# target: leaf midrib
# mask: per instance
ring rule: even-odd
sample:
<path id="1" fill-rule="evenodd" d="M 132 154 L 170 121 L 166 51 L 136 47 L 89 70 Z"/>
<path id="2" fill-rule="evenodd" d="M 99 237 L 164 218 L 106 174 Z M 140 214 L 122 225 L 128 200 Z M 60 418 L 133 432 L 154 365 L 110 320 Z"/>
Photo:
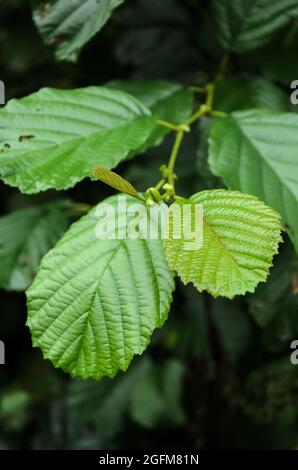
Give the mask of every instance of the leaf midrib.
<path id="1" fill-rule="evenodd" d="M 239 272 L 243 282 L 244 281 L 245 281 L 241 269 L 238 265 L 233 256 L 230 250 L 226 247 L 224 243 L 221 239 L 219 235 L 217 234 L 216 229 L 209 224 L 208 221 L 204 215 L 203 218 L 203 219 L 206 224 L 212 233 L 213 233 L 214 237 L 218 243 L 218 244 L 222 246 L 223 251 L 227 252 L 233 263 L 236 267 Z M 246 282 L 245 283 L 245 285 L 247 285 Z"/>

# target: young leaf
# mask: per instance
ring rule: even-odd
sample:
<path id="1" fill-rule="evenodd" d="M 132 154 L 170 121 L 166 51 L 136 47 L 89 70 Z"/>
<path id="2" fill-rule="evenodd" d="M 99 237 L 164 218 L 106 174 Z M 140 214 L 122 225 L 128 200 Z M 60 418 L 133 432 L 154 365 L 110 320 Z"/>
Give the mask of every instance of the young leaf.
<path id="1" fill-rule="evenodd" d="M 107 86 L 124 91 L 132 95 L 140 101 L 150 109 L 152 113 L 158 117 L 158 119 L 172 122 L 176 124 L 180 124 L 190 116 L 192 111 L 193 97 L 193 93 L 180 84 L 159 80 L 131 80 L 127 81 L 121 80 L 116 80 L 109 83 Z M 159 125 L 153 129 L 143 149 L 159 144 L 162 140 L 169 130 Z"/>
<path id="2" fill-rule="evenodd" d="M 192 196 L 186 203 L 203 204 L 203 244 L 201 249 L 186 249 L 183 237 L 179 239 L 171 238 L 164 240 L 167 260 L 171 269 L 177 272 L 184 283 L 192 282 L 200 292 L 206 290 L 215 297 L 220 296 L 232 298 L 236 295 L 242 295 L 248 292 L 253 292 L 258 283 L 267 279 L 273 256 L 278 252 L 278 245 L 281 240 L 280 233 L 281 227 L 279 215 L 263 203 L 253 196 L 232 191 L 220 190 L 212 190 L 198 193 Z"/>
<path id="3" fill-rule="evenodd" d="M 222 119 L 216 122 L 211 132 L 210 149 L 210 155 L 209 160 L 213 173 L 222 177 L 229 188 L 253 194 L 263 200 L 281 214 L 285 223 L 289 224 L 289 233 L 298 251 L 298 160 L 297 156 L 298 136 L 298 116 L 293 113 L 275 113 L 255 110 L 232 113 L 231 118 Z"/>
<path id="4" fill-rule="evenodd" d="M 17 187 L 24 193 L 36 193 L 50 188 L 65 189 L 73 186 L 85 177 L 90 175 L 92 170 L 99 163 L 108 168 L 114 167 L 131 151 L 140 148 L 148 138 L 156 122 L 149 110 L 133 97 L 125 93 L 104 87 L 89 87 L 84 89 L 68 90 L 44 89 L 20 100 L 12 100 L 0 112 L 0 176 L 6 183 Z"/>
<path id="5" fill-rule="evenodd" d="M 93 170 L 92 175 L 93 177 L 107 184 L 117 190 L 124 193 L 137 198 L 140 198 L 138 191 L 126 180 L 116 173 L 111 171 L 106 168 L 102 166 L 98 166 Z"/>
<path id="6" fill-rule="evenodd" d="M 270 35 L 287 24 L 291 17 L 298 16 L 298 8 L 296 0 L 218 0 L 213 0 L 213 13 L 216 18 L 219 38 L 223 47 L 236 52 L 243 52 L 254 49 L 265 43 L 270 37 Z"/>
<path id="7" fill-rule="evenodd" d="M 25 290 L 32 281 L 36 273 L 41 259 L 56 243 L 63 234 L 68 225 L 67 221 L 66 210 L 69 204 L 65 201 L 60 201 L 54 203 L 31 207 L 16 211 L 6 216 L 0 218 L 0 263 L 1 267 L 0 276 L 0 287 L 12 290 Z"/>
<path id="8" fill-rule="evenodd" d="M 34 9 L 33 13 L 33 17 L 37 27 L 45 42 L 56 48 L 56 59 L 63 60 L 76 61 L 81 49 L 105 24 L 111 15 L 113 10 L 125 1 L 123 0 L 51 0 L 46 2 L 38 0 L 34 0 L 33 5 Z"/>
<path id="9" fill-rule="evenodd" d="M 84 378 L 92 377 L 98 379 L 104 376 L 112 377 L 120 370 L 126 370 L 135 354 L 140 354 L 146 349 L 154 328 L 162 326 L 168 315 L 174 283 L 172 275 L 166 262 L 161 240 L 133 239 L 105 239 L 96 237 L 97 224 L 103 224 L 96 214 L 108 204 L 110 209 L 105 220 L 107 226 L 115 224 L 115 213 L 117 217 L 117 226 L 121 231 L 126 228 L 125 217 L 137 202 L 134 198 L 122 195 L 125 204 L 120 203 L 120 196 L 114 196 L 106 200 L 73 225 L 54 249 L 49 252 L 42 261 L 41 267 L 32 285 L 27 292 L 29 313 L 27 323 L 31 330 L 34 345 L 42 348 L 44 357 L 50 359 L 56 367 L 61 367 L 72 375 Z M 145 210 L 149 210 L 145 204 L 138 202 Z"/>

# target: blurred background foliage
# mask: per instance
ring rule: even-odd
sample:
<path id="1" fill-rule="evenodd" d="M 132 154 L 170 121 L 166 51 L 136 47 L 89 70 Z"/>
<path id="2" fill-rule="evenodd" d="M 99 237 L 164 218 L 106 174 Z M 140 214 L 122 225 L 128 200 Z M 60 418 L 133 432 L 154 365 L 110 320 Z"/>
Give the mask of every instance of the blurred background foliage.
<path id="1" fill-rule="evenodd" d="M 142 357 L 136 358 L 126 374 L 120 374 L 113 380 L 92 381 L 72 380 L 43 359 L 39 350 L 33 350 L 28 330 L 25 326 L 26 316 L 25 294 L 0 290 L 0 337 L 5 342 L 7 365 L 0 368 L 0 449 L 85 449 L 108 448 L 114 449 L 137 448 L 298 448 L 298 369 L 290 363 L 290 342 L 298 337 L 298 260 L 286 239 L 267 284 L 260 285 L 255 294 L 239 298 L 232 302 L 199 294 L 191 287 L 183 287 L 178 283 L 169 319 L 165 327 L 154 334 L 152 344 Z M 20 97 L 46 86 L 65 88 L 102 84 L 113 79 L 141 78 L 166 79 L 190 84 L 205 84 L 216 72 L 223 53 L 213 32 L 214 26 L 208 0 L 131 0 L 117 10 L 108 24 L 84 49 L 77 64 L 57 63 L 51 50 L 45 47 L 33 24 L 29 2 L 22 0 L 0 0 L 0 77 L 6 84 L 7 98 Z M 290 109 L 289 82 L 298 77 L 297 38 L 285 49 L 283 39 L 288 34 L 286 28 L 273 36 L 269 44 L 256 51 L 232 57 L 227 78 L 222 80 L 216 91 L 216 108 L 227 112 L 252 107 L 263 107 L 286 110 Z M 185 141 L 177 164 L 178 192 L 186 196 L 205 188 L 222 187 L 222 183 L 210 173 L 207 163 L 207 140 L 212 118 L 204 118 Z M 35 196 L 26 196 L 0 182 L 1 216 L 18 209 L 47 207 L 58 199 L 93 205 L 111 193 L 104 185 L 86 180 L 61 195 L 51 191 Z M 158 179 L 158 168 L 167 158 L 172 142 L 170 136 L 161 146 L 149 150 L 141 158 L 121 164 L 118 170 L 142 191 Z M 69 211 L 63 219 L 56 217 L 56 238 L 77 215 Z M 35 275 L 27 270 L 19 282 Z"/>

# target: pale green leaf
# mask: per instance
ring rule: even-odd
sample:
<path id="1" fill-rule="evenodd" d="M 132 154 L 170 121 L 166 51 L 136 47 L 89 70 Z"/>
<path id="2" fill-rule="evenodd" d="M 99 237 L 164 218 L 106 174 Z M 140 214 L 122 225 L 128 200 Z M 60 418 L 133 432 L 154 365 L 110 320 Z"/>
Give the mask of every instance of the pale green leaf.
<path id="1" fill-rule="evenodd" d="M 229 188 L 238 190 L 255 195 L 272 207 L 281 214 L 285 223 L 289 225 L 289 233 L 298 251 L 298 157 L 297 153 L 298 143 L 298 116 L 293 113 L 275 113 L 256 110 L 250 110 L 241 112 L 233 113 L 231 117 L 217 121 L 211 131 L 210 150 L 210 163 L 213 173 L 222 177 Z"/>
<path id="2" fill-rule="evenodd" d="M 254 291 L 258 283 L 267 279 L 273 256 L 277 253 L 281 227 L 279 215 L 263 203 L 253 196 L 232 191 L 220 190 L 199 192 L 183 203 L 202 204 L 204 213 L 203 218 L 203 246 L 199 249 L 187 249 L 183 235 L 180 239 L 169 238 L 164 240 L 166 255 L 170 268 L 178 273 L 184 283 L 192 282 L 200 292 L 206 290 L 215 297 L 220 296 L 231 298 L 235 296 Z M 183 223 L 188 223 L 187 218 L 183 218 Z"/>
<path id="3" fill-rule="evenodd" d="M 28 324 L 31 330 L 34 345 L 42 348 L 44 356 L 73 376 L 100 378 L 104 376 L 112 377 L 120 370 L 126 370 L 135 354 L 140 354 L 146 349 L 154 328 L 162 326 L 168 315 L 174 283 L 173 278 L 166 261 L 161 240 L 131 239 L 102 239 L 96 237 L 96 228 L 101 219 L 97 216 L 99 208 L 108 203 L 117 213 L 118 228 L 125 229 L 125 217 L 129 207 L 136 204 L 136 199 L 122 195 L 111 197 L 103 202 L 72 226 L 55 248 L 48 253 L 42 262 L 41 267 L 33 284 L 27 292 L 29 313 Z M 109 213 L 106 223 L 113 222 L 113 214 Z M 126 208 L 122 204 L 118 207 L 120 197 L 124 199 Z M 138 205 L 148 211 L 147 206 L 138 201 Z"/>
<path id="4" fill-rule="evenodd" d="M 141 147 L 147 139 L 156 123 L 149 110 L 133 97 L 125 93 L 104 87 L 89 87 L 84 89 L 68 90 L 44 89 L 20 100 L 12 100 L 0 112 L 0 176 L 7 184 L 18 187 L 22 192 L 35 193 L 51 188 L 64 189 L 74 186 L 77 182 L 90 175 L 93 168 L 98 164 L 110 168 L 114 167 L 132 151 Z"/>
<path id="5" fill-rule="evenodd" d="M 114 88 L 124 91 L 132 95 L 149 108 L 158 119 L 168 121 L 177 125 L 182 123 L 190 116 L 192 111 L 193 97 L 192 92 L 181 84 L 159 80 L 116 80 L 108 83 L 108 86 Z M 154 145 L 158 145 L 169 131 L 169 130 L 159 125 L 154 128 L 144 147 L 144 149 Z"/>
<path id="6" fill-rule="evenodd" d="M 223 47 L 236 52 L 243 52 L 254 49 L 263 44 L 270 39 L 270 35 L 287 24 L 291 18 L 298 15 L 298 9 L 297 0 L 213 0 L 213 13 L 217 23 L 219 38 Z"/>
<path id="7" fill-rule="evenodd" d="M 93 177 L 107 184 L 115 189 L 119 191 L 137 198 L 141 197 L 140 196 L 137 190 L 126 180 L 116 173 L 102 166 L 96 166 L 92 173 Z"/>
<path id="8" fill-rule="evenodd" d="M 125 1 L 123 0 L 51 0 L 46 1 L 34 0 L 33 5 L 34 9 L 33 16 L 35 23 L 45 42 L 56 48 L 56 56 L 58 60 L 63 60 L 76 61 L 81 49 L 105 24 L 111 15 L 113 10 Z"/>
<path id="9" fill-rule="evenodd" d="M 56 243 L 63 234 L 68 225 L 66 209 L 68 208 L 68 203 L 64 201 L 60 201 L 54 203 L 31 207 L 16 211 L 10 214 L 0 218 L 0 287 L 12 290 L 25 290 L 31 283 L 37 271 L 41 259 Z"/>

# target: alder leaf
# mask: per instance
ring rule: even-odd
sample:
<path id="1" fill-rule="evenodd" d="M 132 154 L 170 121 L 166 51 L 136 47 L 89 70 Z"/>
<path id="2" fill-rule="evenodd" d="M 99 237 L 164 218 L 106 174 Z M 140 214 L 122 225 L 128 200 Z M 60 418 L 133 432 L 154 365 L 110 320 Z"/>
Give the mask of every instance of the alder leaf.
<path id="1" fill-rule="evenodd" d="M 213 13 L 217 23 L 219 38 L 223 47 L 227 49 L 240 53 L 257 48 L 268 41 L 273 33 L 287 24 L 291 18 L 298 16 L 298 9 L 297 0 L 213 0 Z"/>
<path id="2" fill-rule="evenodd" d="M 280 234 L 281 228 L 280 218 L 277 213 L 253 196 L 232 191 L 220 190 L 202 191 L 194 195 L 187 201 L 181 202 L 182 208 L 186 203 L 203 204 L 203 243 L 201 249 L 186 249 L 185 238 L 175 239 L 171 237 L 164 240 L 167 260 L 171 269 L 177 272 L 185 284 L 191 281 L 200 292 L 205 290 L 215 297 L 220 296 L 232 298 L 236 295 L 242 295 L 248 292 L 253 292 L 258 283 L 266 280 L 271 266 L 273 257 L 278 252 L 278 245 L 281 240 Z M 182 219 L 188 223 L 187 218 Z"/>
<path id="3" fill-rule="evenodd" d="M 151 112 L 161 120 L 169 121 L 178 125 L 184 122 L 192 114 L 193 97 L 193 93 L 183 85 L 172 82 L 160 80 L 146 80 L 136 79 L 134 80 L 117 80 L 107 83 L 108 86 L 128 93 L 136 98 L 151 110 Z M 152 131 L 143 149 L 160 144 L 163 139 L 170 131 L 164 127 L 158 124 Z"/>
<path id="4" fill-rule="evenodd" d="M 121 231 L 127 227 L 125 216 L 130 220 L 129 212 L 134 210 L 137 200 L 128 196 L 121 195 L 108 198 L 73 225 L 53 250 L 48 253 L 43 260 L 39 271 L 32 285 L 27 292 L 29 314 L 27 323 L 31 330 L 34 346 L 41 347 L 44 356 L 73 376 L 100 378 L 104 376 L 112 377 L 120 370 L 126 370 L 135 354 L 140 354 L 146 349 L 154 328 L 162 326 L 168 315 L 174 287 L 173 277 L 167 264 L 161 240 L 133 239 L 101 239 L 96 236 L 97 225 L 103 223 L 98 214 L 108 203 L 110 210 L 104 223 L 113 225 L 117 213 L 117 228 Z M 138 207 L 142 206 L 145 211 L 150 209 L 143 203 L 138 201 Z"/>
<path id="5" fill-rule="evenodd" d="M 53 247 L 66 230 L 68 224 L 67 213 L 67 209 L 70 204 L 66 201 L 59 201 L 53 203 L 30 207 L 16 211 L 0 218 L 0 263 L 1 267 L 0 276 L 0 287 L 10 290 L 25 290 L 31 283 L 37 271 L 41 258 L 46 254 L 49 249 Z"/>
<path id="6" fill-rule="evenodd" d="M 216 121 L 211 131 L 209 151 L 209 161 L 213 174 L 222 177 L 229 188 L 252 194 L 258 197 L 280 213 L 287 227 L 292 240 L 298 253 L 298 158 L 297 154 L 298 142 L 298 116 L 293 113 L 276 113 L 257 110 L 251 110 L 233 113 L 230 117 Z"/>
<path id="7" fill-rule="evenodd" d="M 46 44 L 55 47 L 56 51 L 56 59 L 61 60 L 76 61 L 81 49 L 105 24 L 111 15 L 113 10 L 125 1 L 123 0 L 51 0 L 45 1 L 33 0 L 33 17 L 36 25 Z"/>
<path id="8" fill-rule="evenodd" d="M 146 107 L 133 97 L 125 93 L 105 87 L 88 87 L 83 89 L 61 90 L 45 88 L 23 99 L 10 101 L 0 112 L 0 177 L 9 185 L 16 186 L 24 193 L 36 193 L 50 188 L 65 189 L 74 186 L 77 182 L 90 175 L 94 167 L 98 164 L 110 168 L 114 167 L 132 151 L 141 147 L 147 139 L 156 124 L 156 119 Z"/>

